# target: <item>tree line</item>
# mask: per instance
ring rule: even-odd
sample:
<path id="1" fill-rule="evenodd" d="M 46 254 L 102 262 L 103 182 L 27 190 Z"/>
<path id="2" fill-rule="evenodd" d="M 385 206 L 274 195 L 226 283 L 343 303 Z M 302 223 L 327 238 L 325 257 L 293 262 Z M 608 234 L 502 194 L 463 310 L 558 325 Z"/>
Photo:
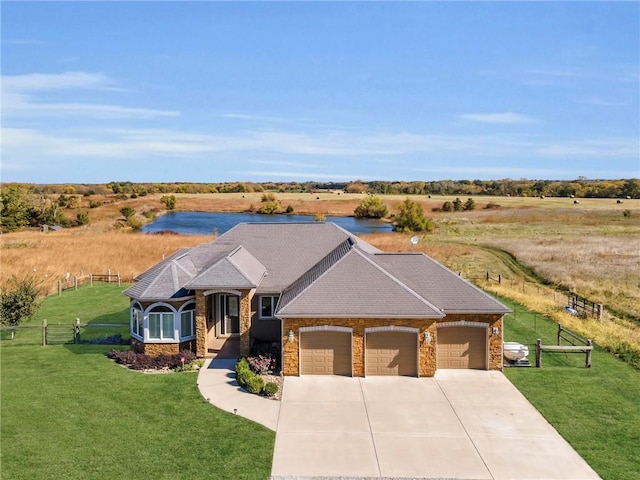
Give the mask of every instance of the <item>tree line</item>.
<path id="1" fill-rule="evenodd" d="M 399 181 L 368 181 L 356 180 L 349 182 L 232 182 L 198 183 L 179 182 L 163 183 L 139 183 L 127 181 L 114 181 L 106 184 L 44 185 L 32 184 L 28 185 L 34 194 L 74 194 L 87 196 L 95 194 L 116 194 L 132 196 L 142 196 L 155 193 L 187 193 L 191 194 L 206 193 L 245 193 L 270 191 L 275 192 L 314 192 L 326 190 L 341 191 L 348 193 L 395 194 L 404 195 L 463 195 L 520 196 L 543 196 L 589 198 L 640 198 L 640 179 L 595 180 L 579 177 L 574 180 L 532 180 L 524 179 L 478 180 Z"/>

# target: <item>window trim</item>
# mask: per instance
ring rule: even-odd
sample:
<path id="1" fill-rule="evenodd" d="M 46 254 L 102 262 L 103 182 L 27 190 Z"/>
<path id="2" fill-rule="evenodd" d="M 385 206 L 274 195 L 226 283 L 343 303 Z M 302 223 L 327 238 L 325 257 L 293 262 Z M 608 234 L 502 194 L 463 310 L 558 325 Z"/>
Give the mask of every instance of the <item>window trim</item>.
<path id="1" fill-rule="evenodd" d="M 270 320 L 275 319 L 275 312 L 277 304 L 279 300 L 279 294 L 273 295 L 263 295 L 259 296 L 258 307 L 258 315 L 259 319 L 263 320 Z M 263 307 L 262 302 L 264 298 L 270 298 L 272 302 L 271 307 L 271 316 L 263 316 L 262 311 L 263 313 Z"/>
<path id="2" fill-rule="evenodd" d="M 177 313 L 177 317 L 179 336 L 179 340 L 184 341 L 194 339 L 196 338 L 195 317 L 196 305 L 195 301 L 190 301 L 181 306 Z M 185 313 L 191 313 L 191 335 L 183 336 L 182 325 L 182 315 Z"/>
<path id="3" fill-rule="evenodd" d="M 145 326 L 144 324 L 145 314 L 141 304 L 137 301 L 133 301 L 130 306 L 130 335 L 136 339 L 144 341 Z M 134 329 L 134 322 L 138 323 L 138 330 Z M 140 317 L 136 318 L 136 313 L 138 313 Z M 142 332 L 142 336 L 139 332 L 141 328 Z"/>
<path id="4" fill-rule="evenodd" d="M 149 306 L 145 311 L 145 331 L 144 341 L 147 343 L 179 343 L 180 334 L 179 329 L 176 324 L 176 309 L 170 304 L 163 302 L 158 302 Z M 172 315 L 173 337 L 163 337 L 163 315 Z M 153 314 L 156 315 L 160 315 L 160 322 L 159 326 L 160 338 L 155 338 L 150 336 L 151 322 L 150 316 Z M 153 310 L 159 307 L 164 307 L 169 309 L 169 311 L 154 312 Z"/>

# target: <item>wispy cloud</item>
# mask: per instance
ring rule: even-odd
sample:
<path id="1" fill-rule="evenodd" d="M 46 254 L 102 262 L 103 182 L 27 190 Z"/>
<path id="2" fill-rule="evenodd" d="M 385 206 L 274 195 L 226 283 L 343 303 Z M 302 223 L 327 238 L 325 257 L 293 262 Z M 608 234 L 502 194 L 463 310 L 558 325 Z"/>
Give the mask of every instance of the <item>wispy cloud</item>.
<path id="1" fill-rule="evenodd" d="M 465 120 L 481 123 L 496 124 L 527 124 L 536 123 L 536 120 L 531 117 L 516 113 L 510 112 L 502 112 L 500 113 L 472 113 L 462 114 L 461 117 Z"/>
<path id="2" fill-rule="evenodd" d="M 554 143 L 542 146 L 536 150 L 539 155 L 554 157 L 597 157 L 601 158 L 622 157 L 628 156 L 637 158 L 640 153 L 640 144 L 637 139 L 629 139 L 627 140 L 586 140 L 568 141 L 561 143 Z"/>
<path id="3" fill-rule="evenodd" d="M 41 91 L 63 89 L 89 89 L 110 88 L 114 87 L 114 82 L 107 76 L 101 73 L 73 72 L 65 72 L 58 74 L 45 74 L 37 73 L 2 77 L 2 88 L 11 91 L 25 92 L 32 91 Z"/>
<path id="4" fill-rule="evenodd" d="M 135 118 L 174 117 L 180 114 L 175 111 L 132 107 L 115 104 L 109 104 L 98 102 L 90 103 L 40 100 L 44 92 L 57 91 L 89 90 L 106 91 L 122 91 L 111 78 L 100 73 L 74 72 L 67 72 L 59 74 L 32 74 L 2 77 L 2 112 L 3 120 L 14 118 L 63 117 L 71 116 L 102 119 L 107 118 Z"/>

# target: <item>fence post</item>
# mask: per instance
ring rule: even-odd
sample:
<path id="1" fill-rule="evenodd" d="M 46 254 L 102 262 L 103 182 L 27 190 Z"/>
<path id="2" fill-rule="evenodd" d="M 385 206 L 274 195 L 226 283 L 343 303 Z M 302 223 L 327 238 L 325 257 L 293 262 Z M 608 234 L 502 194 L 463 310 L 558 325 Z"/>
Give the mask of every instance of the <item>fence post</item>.
<path id="1" fill-rule="evenodd" d="M 58 280 L 58 296 L 61 296 L 62 288 L 61 282 L 62 281 Z"/>
<path id="2" fill-rule="evenodd" d="M 118 286 L 121 286 L 121 278 L 119 272 L 117 275 L 118 282 Z"/>
<path id="3" fill-rule="evenodd" d="M 541 368 L 541 339 L 538 338 L 536 342 L 536 360 L 535 360 L 537 368 Z"/>
<path id="4" fill-rule="evenodd" d="M 90 275 L 90 285 L 92 288 L 93 284 L 93 276 L 90 272 L 89 277 Z"/>
<path id="5" fill-rule="evenodd" d="M 557 343 L 558 347 L 561 343 L 561 334 L 563 329 L 562 328 L 561 324 L 558 324 L 557 341 Z"/>
<path id="6" fill-rule="evenodd" d="M 74 276 L 74 287 L 76 291 L 78 288 L 78 277 L 76 276 Z"/>
<path id="7" fill-rule="evenodd" d="M 498 277 L 498 283 L 501 284 L 501 274 L 499 274 Z"/>
<path id="8" fill-rule="evenodd" d="M 592 367 L 591 366 L 591 361 L 592 349 L 590 349 L 586 351 L 585 367 L 588 368 Z M 587 340 L 587 345 L 588 347 L 592 347 L 593 346 L 591 338 Z"/>
<path id="9" fill-rule="evenodd" d="M 488 271 L 486 273 L 486 280 L 488 283 L 490 279 L 490 275 Z"/>
<path id="10" fill-rule="evenodd" d="M 47 320 L 45 319 L 43 319 L 42 330 L 42 345 L 45 346 L 46 346 L 47 342 Z"/>
<path id="11" fill-rule="evenodd" d="M 80 343 L 80 319 L 78 318 L 77 317 L 75 322 L 74 329 L 74 343 Z"/>
<path id="12" fill-rule="evenodd" d="M 598 321 L 599 320 L 602 320 L 603 314 L 603 305 L 604 304 L 600 303 L 596 305 L 597 309 L 596 313 Z"/>
<path id="13" fill-rule="evenodd" d="M 111 283 L 110 279 L 111 275 L 111 271 L 109 268 L 107 273 L 108 283 Z"/>

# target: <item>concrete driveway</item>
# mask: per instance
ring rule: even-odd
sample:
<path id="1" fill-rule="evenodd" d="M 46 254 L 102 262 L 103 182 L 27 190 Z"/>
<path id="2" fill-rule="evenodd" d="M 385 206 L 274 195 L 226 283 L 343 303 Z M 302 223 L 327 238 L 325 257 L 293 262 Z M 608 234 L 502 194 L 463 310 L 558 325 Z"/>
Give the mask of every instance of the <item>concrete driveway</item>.
<path id="1" fill-rule="evenodd" d="M 273 479 L 323 477 L 489 479 L 593 479 L 600 478 L 500 372 L 456 370 L 442 370 L 433 378 L 380 377 L 352 378 L 332 376 L 286 377 L 278 422 L 272 472 Z"/>

